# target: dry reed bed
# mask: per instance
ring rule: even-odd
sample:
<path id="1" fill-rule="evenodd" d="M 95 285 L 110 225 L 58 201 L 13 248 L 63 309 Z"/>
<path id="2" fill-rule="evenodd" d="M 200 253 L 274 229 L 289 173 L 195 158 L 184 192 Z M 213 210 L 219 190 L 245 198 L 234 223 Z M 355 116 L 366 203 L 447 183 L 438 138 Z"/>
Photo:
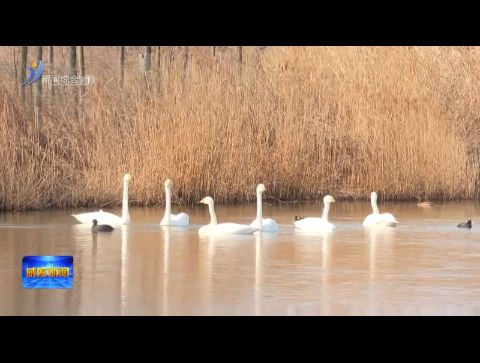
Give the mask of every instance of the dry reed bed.
<path id="1" fill-rule="evenodd" d="M 256 183 L 265 182 L 268 197 L 284 200 L 319 198 L 326 193 L 341 197 L 365 198 L 374 189 L 387 199 L 409 199 L 420 195 L 434 199 L 478 198 L 480 139 L 480 92 L 479 88 L 480 52 L 479 48 L 397 47 L 270 47 L 257 54 L 253 49 L 241 73 L 233 59 L 212 59 L 195 51 L 186 73 L 181 56 L 162 68 L 163 92 L 140 93 L 134 76 L 121 94 L 113 82 L 104 82 L 96 73 L 97 85 L 88 90 L 85 100 L 85 117 L 73 121 L 67 113 L 69 98 L 58 96 L 44 112 L 44 127 L 39 143 L 27 112 L 22 110 L 16 97 L 3 89 L 0 104 L 0 206 L 5 210 L 31 208 L 117 205 L 121 202 L 122 175 L 126 172 L 132 173 L 131 200 L 136 205 L 155 205 L 163 202 L 163 181 L 168 177 L 174 180 L 174 201 L 178 203 L 195 202 L 209 194 L 219 202 L 253 201 Z"/>

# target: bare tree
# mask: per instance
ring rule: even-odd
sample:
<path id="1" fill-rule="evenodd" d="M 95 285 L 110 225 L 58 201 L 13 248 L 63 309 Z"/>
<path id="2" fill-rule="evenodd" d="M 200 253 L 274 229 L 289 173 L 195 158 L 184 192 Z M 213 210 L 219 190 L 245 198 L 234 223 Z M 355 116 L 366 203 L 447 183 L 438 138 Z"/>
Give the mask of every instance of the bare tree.
<path id="1" fill-rule="evenodd" d="M 85 84 L 84 85 L 85 78 L 85 74 L 84 53 L 84 47 L 82 46 L 77 46 L 77 50 L 76 48 L 78 59 L 78 67 L 80 74 L 79 78 L 80 84 L 79 90 L 80 96 L 80 103 L 82 118 L 83 116 L 84 108 L 84 104 Z"/>
<path id="2" fill-rule="evenodd" d="M 122 90 L 123 88 L 124 77 L 124 73 L 125 53 L 125 48 L 124 46 L 120 46 L 119 49 L 119 74 L 118 78 L 119 86 Z"/>
<path id="3" fill-rule="evenodd" d="M 189 46 L 185 46 L 184 61 L 184 70 L 185 72 L 188 68 L 190 59 L 190 53 Z"/>
<path id="4" fill-rule="evenodd" d="M 22 46 L 21 49 L 21 66 L 19 84 L 22 102 L 24 105 L 25 101 L 25 88 L 24 83 L 26 79 L 27 56 L 28 52 L 28 47 L 26 46 Z"/>
<path id="5" fill-rule="evenodd" d="M 18 82 L 20 79 L 17 69 L 17 48 L 16 50 L 14 46 L 12 50 L 13 52 L 13 58 L 14 72 L 14 76 L 15 82 Z M 16 83 L 15 86 L 15 90 L 19 95 L 20 93 L 20 87 L 18 87 L 18 83 Z M 20 48 L 21 50 L 21 47 Z"/>
<path id="6" fill-rule="evenodd" d="M 53 46 L 49 46 L 49 72 L 53 73 L 54 75 L 54 51 Z M 49 83 L 50 98 L 51 98 L 53 98 L 55 94 L 55 90 L 52 82 Z M 53 100 L 51 99 L 51 103 Z"/>
<path id="7" fill-rule="evenodd" d="M 145 54 L 143 53 L 139 54 L 139 65 L 140 77 L 142 85 L 142 89 L 147 89 L 149 85 L 149 73 L 151 66 L 151 46 L 146 46 L 145 49 Z"/>
<path id="8" fill-rule="evenodd" d="M 150 87 L 150 77 L 149 77 L 151 66 L 151 55 L 152 51 L 151 46 L 146 46 L 145 49 L 145 55 L 144 70 L 146 85 L 149 90 Z"/>
<path id="9" fill-rule="evenodd" d="M 190 50 L 189 46 L 185 46 L 184 49 L 184 60 L 182 78 L 182 93 L 185 89 L 185 85 L 186 79 L 188 73 L 190 62 Z"/>
<path id="10" fill-rule="evenodd" d="M 237 48 L 238 52 L 238 57 L 239 71 L 241 74 L 242 70 L 243 56 L 243 48 L 242 46 L 238 46 Z"/>
<path id="11" fill-rule="evenodd" d="M 74 46 L 69 46 L 69 67 L 70 77 L 76 77 L 77 75 L 76 62 L 76 47 Z M 78 118 L 77 106 L 78 102 L 77 95 L 77 91 L 76 89 L 71 92 L 70 93 L 72 97 L 73 101 L 73 104 L 71 108 L 72 112 L 71 113 L 73 118 L 76 119 Z"/>
<path id="12" fill-rule="evenodd" d="M 145 65 L 145 55 L 144 53 L 140 53 L 139 55 L 138 64 L 139 69 L 140 81 L 139 89 L 141 94 L 143 94 L 144 91 L 146 86 L 146 82 Z"/>
<path id="13" fill-rule="evenodd" d="M 84 54 L 84 47 L 82 46 L 77 46 L 78 62 L 78 67 L 80 72 L 80 76 L 81 82 L 83 82 L 85 78 L 85 73 Z M 80 92 L 81 96 L 83 97 L 85 93 L 85 87 L 84 83 L 81 83 Z"/>
<path id="14" fill-rule="evenodd" d="M 34 110 L 35 128 L 39 138 L 42 126 L 41 112 L 42 106 L 42 80 L 38 79 L 34 84 Z M 39 64 L 42 60 L 42 46 L 37 46 L 35 56 L 36 54 L 36 63 Z"/>
<path id="15" fill-rule="evenodd" d="M 151 55 L 152 51 L 151 46 L 146 46 L 145 49 L 145 72 L 146 72 L 150 71 L 151 67 Z"/>
<path id="16" fill-rule="evenodd" d="M 169 46 L 168 52 L 166 56 L 166 73 L 168 78 L 166 82 L 164 82 L 164 83 L 168 89 L 170 89 L 172 82 L 173 74 L 172 70 L 176 55 L 175 47 L 173 46 Z"/>
<path id="17" fill-rule="evenodd" d="M 161 60 L 162 62 L 162 51 L 161 46 L 157 46 L 156 49 L 156 59 L 157 63 L 156 68 L 156 79 L 157 91 L 160 92 L 162 91 L 162 81 L 161 77 L 162 71 L 162 65 Z"/>

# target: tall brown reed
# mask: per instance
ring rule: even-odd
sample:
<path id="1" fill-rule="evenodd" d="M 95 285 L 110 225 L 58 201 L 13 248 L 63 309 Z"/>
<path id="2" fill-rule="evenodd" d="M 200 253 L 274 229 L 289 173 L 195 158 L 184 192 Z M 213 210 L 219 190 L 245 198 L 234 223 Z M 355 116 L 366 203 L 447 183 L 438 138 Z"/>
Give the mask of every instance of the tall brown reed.
<path id="1" fill-rule="evenodd" d="M 41 141 L 36 143 L 29 110 L 21 107 L 20 96 L 3 88 L 0 95 L 0 206 L 4 209 L 116 205 L 121 202 L 122 175 L 127 172 L 132 173 L 131 198 L 133 205 L 155 205 L 163 202 L 163 181 L 168 177 L 174 181 L 174 202 L 194 202 L 209 194 L 219 202 L 252 201 L 255 197 L 255 185 L 262 181 L 267 187 L 267 196 L 282 200 L 319 198 L 326 193 L 341 197 L 365 198 L 373 189 L 388 199 L 406 199 L 418 196 L 441 199 L 478 197 L 480 141 L 480 92 L 478 79 L 480 74 L 480 48 L 404 47 L 271 47 L 261 50 L 247 47 L 244 51 L 244 70 L 239 74 L 235 50 L 225 50 L 214 58 L 209 49 L 191 47 L 189 67 L 185 70 L 180 48 L 161 65 L 162 91 L 141 92 L 137 89 L 136 66 L 126 67 L 123 93 L 112 79 L 116 69 L 104 65 L 112 55 L 112 49 L 92 49 L 90 55 L 106 61 L 88 65 L 89 47 L 85 47 L 86 74 L 95 74 L 97 84 L 86 89 L 84 118 L 73 120 L 67 110 L 71 103 L 66 91 L 64 97 L 56 92 L 52 108 L 45 110 Z"/>

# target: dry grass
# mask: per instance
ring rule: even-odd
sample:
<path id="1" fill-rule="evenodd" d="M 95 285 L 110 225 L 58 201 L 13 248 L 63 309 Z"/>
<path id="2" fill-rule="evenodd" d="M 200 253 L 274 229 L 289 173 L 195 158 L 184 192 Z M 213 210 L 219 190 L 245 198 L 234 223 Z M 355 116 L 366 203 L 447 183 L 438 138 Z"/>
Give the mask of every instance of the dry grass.
<path id="1" fill-rule="evenodd" d="M 87 74 L 95 74 L 97 85 L 86 90 L 84 115 L 77 121 L 70 118 L 71 99 L 59 86 L 55 100 L 45 99 L 44 126 L 38 143 L 29 107 L 23 110 L 11 79 L 13 72 L 4 72 L 0 97 L 0 207 L 7 210 L 29 208 L 112 205 L 121 203 L 122 175 L 127 172 L 132 173 L 131 198 L 133 204 L 150 205 L 163 203 L 163 181 L 168 177 L 174 180 L 174 202 L 195 202 L 209 194 L 219 202 L 236 202 L 255 199 L 255 185 L 261 181 L 266 185 L 268 196 L 284 200 L 317 198 L 326 193 L 341 197 L 365 198 L 373 189 L 388 199 L 406 199 L 421 196 L 433 199 L 478 198 L 480 176 L 480 48 L 421 47 L 269 47 L 261 51 L 255 48 L 245 49 L 246 62 L 240 75 L 233 50 L 227 48 L 214 60 L 204 48 L 190 48 L 192 57 L 186 72 L 181 50 L 166 53 L 162 67 L 163 91 L 139 92 L 135 62 L 128 64 L 124 92 L 120 93 L 113 78 L 116 71 L 116 49 L 86 48 Z M 13 49 L 3 47 L 0 60 L 7 70 Z M 129 59 L 136 59 L 136 50 L 130 50 Z"/>

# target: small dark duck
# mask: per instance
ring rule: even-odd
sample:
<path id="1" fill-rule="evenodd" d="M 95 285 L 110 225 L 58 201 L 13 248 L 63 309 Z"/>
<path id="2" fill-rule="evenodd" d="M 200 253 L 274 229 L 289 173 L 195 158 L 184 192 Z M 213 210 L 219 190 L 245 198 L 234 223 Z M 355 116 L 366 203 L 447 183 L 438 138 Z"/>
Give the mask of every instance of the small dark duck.
<path id="1" fill-rule="evenodd" d="M 472 224 L 471 220 L 466 221 L 468 222 L 458 224 L 458 226 L 456 227 L 463 228 L 472 228 Z"/>
<path id="2" fill-rule="evenodd" d="M 305 218 L 306 217 L 295 216 L 295 221 L 297 221 Z"/>
<path id="3" fill-rule="evenodd" d="M 114 228 L 109 225 L 97 225 L 97 223 L 98 223 L 96 219 L 93 220 L 92 232 L 110 232 L 114 230 Z"/>

